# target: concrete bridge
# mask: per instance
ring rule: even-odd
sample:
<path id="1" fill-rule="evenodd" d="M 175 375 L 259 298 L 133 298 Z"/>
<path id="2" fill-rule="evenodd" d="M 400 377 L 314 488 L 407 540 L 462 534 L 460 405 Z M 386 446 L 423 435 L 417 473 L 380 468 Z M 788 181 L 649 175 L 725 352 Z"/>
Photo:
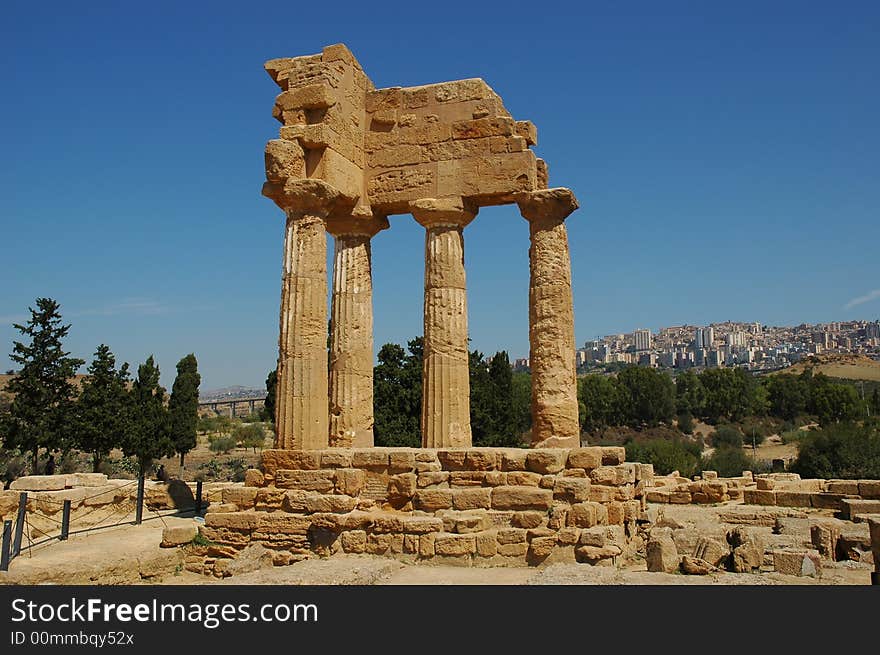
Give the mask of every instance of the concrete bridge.
<path id="1" fill-rule="evenodd" d="M 244 397 L 215 400 L 199 400 L 199 414 L 202 415 L 212 412 L 217 415 L 225 414 L 232 418 L 239 416 L 247 416 L 253 414 L 257 409 L 261 409 L 265 404 L 265 396 L 255 396 L 251 397 Z"/>

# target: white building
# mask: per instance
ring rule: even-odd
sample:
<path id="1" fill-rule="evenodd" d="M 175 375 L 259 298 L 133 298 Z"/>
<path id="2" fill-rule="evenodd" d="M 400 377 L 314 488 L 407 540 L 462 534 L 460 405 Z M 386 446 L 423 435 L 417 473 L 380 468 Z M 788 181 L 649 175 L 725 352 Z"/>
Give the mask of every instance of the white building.
<path id="1" fill-rule="evenodd" d="M 633 340 L 636 351 L 640 351 L 651 350 L 653 341 L 652 333 L 647 329 L 639 329 L 633 332 Z"/>

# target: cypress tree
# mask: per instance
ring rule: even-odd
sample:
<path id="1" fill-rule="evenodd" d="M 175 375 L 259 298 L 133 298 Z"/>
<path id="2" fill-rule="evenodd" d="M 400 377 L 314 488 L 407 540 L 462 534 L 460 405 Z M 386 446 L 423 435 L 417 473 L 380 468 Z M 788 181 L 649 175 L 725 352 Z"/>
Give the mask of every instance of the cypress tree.
<path id="1" fill-rule="evenodd" d="M 37 474 L 39 449 L 57 450 L 64 445 L 64 433 L 73 417 L 74 387 L 71 381 L 83 360 L 71 357 L 63 350 L 62 341 L 69 331 L 71 325 L 63 325 L 57 302 L 49 298 L 36 298 L 37 309 L 29 308 L 31 317 L 25 325 L 14 324 L 14 328 L 30 339 L 30 344 L 14 341 L 10 359 L 20 366 L 18 373 L 8 384 L 7 392 L 14 395 L 8 414 L 4 419 L 2 427 L 3 442 L 7 448 L 17 448 L 32 455 L 33 472 Z"/>
<path id="2" fill-rule="evenodd" d="M 197 361 L 195 355 L 191 353 L 180 360 L 177 365 L 177 372 L 169 402 L 169 407 L 171 438 L 174 444 L 175 451 L 180 454 L 180 469 L 184 468 L 185 454 L 197 446 L 196 431 L 198 419 L 198 404 L 200 377 L 197 368 Z"/>
<path id="3" fill-rule="evenodd" d="M 129 367 L 126 362 L 117 370 L 114 356 L 107 345 L 102 344 L 97 348 L 93 360 L 88 369 L 88 377 L 83 383 L 81 393 L 76 403 L 76 415 L 74 435 L 74 444 L 77 449 L 93 454 L 93 471 L 98 472 L 101 461 L 109 456 L 112 449 L 123 445 L 130 420 L 130 398 L 128 390 L 129 376 Z"/>
<path id="4" fill-rule="evenodd" d="M 272 422 L 274 427 L 275 419 L 276 398 L 277 388 L 277 368 L 268 373 L 265 384 L 267 392 L 264 403 L 263 418 Z"/>
<path id="5" fill-rule="evenodd" d="M 175 445 L 171 438 L 170 419 L 165 403 L 165 389 L 159 385 L 160 373 L 152 355 L 138 369 L 138 373 L 131 390 L 132 408 L 132 421 L 123 449 L 127 456 L 135 456 L 138 460 L 140 475 L 145 475 L 153 460 L 171 456 L 175 453 Z"/>

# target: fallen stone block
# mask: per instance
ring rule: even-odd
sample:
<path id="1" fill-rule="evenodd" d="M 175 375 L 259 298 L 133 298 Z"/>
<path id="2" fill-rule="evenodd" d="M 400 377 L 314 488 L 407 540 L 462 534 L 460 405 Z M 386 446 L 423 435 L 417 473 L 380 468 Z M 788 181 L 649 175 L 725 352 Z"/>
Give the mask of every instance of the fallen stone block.
<path id="1" fill-rule="evenodd" d="M 659 572 L 672 573 L 677 571 L 679 567 L 680 561 L 679 555 L 674 541 L 668 532 L 653 530 L 646 545 L 646 552 L 647 570 L 650 572 Z"/>
<path id="2" fill-rule="evenodd" d="M 9 489 L 15 491 L 53 491 L 64 490 L 67 485 L 67 475 L 33 475 L 16 478 L 10 485 Z"/>
<path id="3" fill-rule="evenodd" d="M 198 527 L 194 522 L 189 524 L 167 525 L 163 530 L 162 540 L 159 546 L 164 548 L 180 546 L 189 543 L 195 538 L 198 533 Z"/>
<path id="4" fill-rule="evenodd" d="M 880 500 L 850 499 L 841 499 L 842 510 L 841 508 L 842 518 L 852 521 L 857 519 L 855 518 L 860 515 L 880 514 Z"/>
<path id="5" fill-rule="evenodd" d="M 775 550 L 772 552 L 773 558 L 773 563 L 775 571 L 782 574 L 798 576 L 821 577 L 822 572 L 821 563 L 821 558 L 819 552 L 815 550 Z"/>
<path id="6" fill-rule="evenodd" d="M 685 555 L 681 558 L 680 568 L 681 572 L 687 575 L 706 575 L 718 571 L 719 569 L 702 559 Z"/>

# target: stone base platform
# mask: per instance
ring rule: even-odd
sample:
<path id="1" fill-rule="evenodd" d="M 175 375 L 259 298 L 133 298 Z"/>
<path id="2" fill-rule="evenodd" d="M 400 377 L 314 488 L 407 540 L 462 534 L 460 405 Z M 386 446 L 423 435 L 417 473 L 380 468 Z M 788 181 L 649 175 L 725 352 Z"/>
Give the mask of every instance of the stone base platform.
<path id="1" fill-rule="evenodd" d="M 348 553 L 371 553 L 410 561 L 452 563 L 468 566 L 527 566 L 549 561 L 575 561 L 593 564 L 610 564 L 633 553 L 641 542 L 639 527 L 648 521 L 644 495 L 652 483 L 653 468 L 649 465 L 625 462 L 623 447 L 590 447 L 569 449 L 412 449 L 404 448 L 332 449 L 309 451 L 263 450 L 261 470 L 248 470 L 244 487 L 223 490 L 221 504 L 211 506 L 199 533 L 213 545 L 187 565 L 206 574 L 224 575 L 227 559 L 256 544 L 269 549 L 277 566 L 309 557 Z"/>

